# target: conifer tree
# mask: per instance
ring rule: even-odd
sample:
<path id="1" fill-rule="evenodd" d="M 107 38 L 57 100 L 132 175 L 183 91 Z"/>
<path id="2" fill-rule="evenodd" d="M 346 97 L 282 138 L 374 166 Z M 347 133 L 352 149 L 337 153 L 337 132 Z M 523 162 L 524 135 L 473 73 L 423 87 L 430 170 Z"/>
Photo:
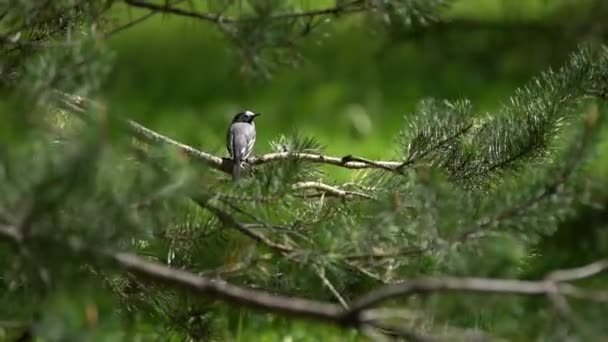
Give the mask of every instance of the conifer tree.
<path id="1" fill-rule="evenodd" d="M 588 263 L 560 265 L 545 276 L 529 278 L 526 267 L 542 239 L 555 235 L 563 223 L 590 206 L 604 204 L 606 184 L 588 175 L 606 132 L 606 101 L 608 97 L 608 49 L 597 42 L 602 34 L 587 40 L 559 69 L 548 69 L 521 87 L 494 112 L 481 114 L 469 100 L 421 99 L 415 111 L 406 115 L 392 154 L 381 160 L 370 160 L 354 151 L 338 156 L 328 155 L 313 135 L 282 136 L 271 143 L 274 152 L 249 157 L 243 178 L 237 183 L 230 179 L 231 160 L 202 146 L 191 146 L 133 120 L 129 113 L 114 114 L 98 91 L 112 65 L 112 54 L 103 40 L 154 15 L 185 16 L 215 27 L 234 47 L 240 68 L 256 77 L 271 78 L 274 70 L 301 60 L 300 42 L 318 37 L 326 26 L 345 20 L 361 20 L 387 35 L 399 32 L 418 33 L 451 24 L 442 20 L 442 13 L 459 1 L 431 0 L 342 0 L 311 8 L 298 1 L 211 1 L 203 5 L 196 1 L 110 0 L 11 0 L 0 3 L 0 81 L 2 93 L 0 155 L 0 338 L 10 340 L 250 340 L 261 327 L 301 330 L 319 338 L 352 339 L 457 340 L 577 338 L 581 340 L 603 340 L 608 334 L 605 323 L 608 282 L 598 274 L 608 267 L 608 260 L 597 254 Z M 325 170 L 339 167 L 353 173 L 353 182 L 341 182 Z M 463 307 L 478 308 L 481 319 L 460 314 Z M 531 324 L 525 331 L 512 328 L 528 318 Z M 605 5 L 589 1 L 587 5 L 608 11 Z M 307 330 L 311 327 L 328 331 L 317 335 Z"/>

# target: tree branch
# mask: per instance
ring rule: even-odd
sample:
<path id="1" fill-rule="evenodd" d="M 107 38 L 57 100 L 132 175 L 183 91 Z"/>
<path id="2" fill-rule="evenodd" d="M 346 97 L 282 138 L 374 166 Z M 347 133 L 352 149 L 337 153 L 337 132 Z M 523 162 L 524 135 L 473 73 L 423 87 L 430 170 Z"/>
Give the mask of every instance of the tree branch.
<path id="1" fill-rule="evenodd" d="M 236 19 L 228 17 L 221 17 L 215 14 L 201 12 L 183 9 L 166 4 L 162 4 L 162 5 L 140 0 L 125 0 L 125 3 L 131 6 L 146 9 L 157 12 L 162 12 L 182 16 L 194 18 L 215 23 L 219 23 L 221 18 L 222 22 L 235 22 Z"/>
<path id="2" fill-rule="evenodd" d="M 310 162 L 331 165 L 351 169 L 383 169 L 398 172 L 398 168 L 403 165 L 401 161 L 373 161 L 360 157 L 349 155 L 341 158 L 337 157 L 318 154 L 294 152 L 280 152 L 278 153 L 270 153 L 259 156 L 255 156 L 247 159 L 247 162 L 251 165 L 258 165 L 292 159 L 296 159 Z M 148 143 L 169 145 L 177 149 L 186 155 L 200 161 L 213 168 L 224 172 L 230 174 L 232 169 L 232 160 L 228 158 L 219 157 L 179 142 L 154 131 L 132 120 L 125 120 L 124 122 L 128 131 L 135 137 Z M 60 102 L 65 109 L 75 112 L 81 116 L 86 113 L 87 109 L 99 105 L 90 100 L 79 96 L 58 92 Z"/>
<path id="3" fill-rule="evenodd" d="M 407 280 L 401 283 L 387 285 L 372 291 L 355 301 L 351 306 L 352 313 L 360 312 L 364 310 L 378 305 L 387 300 L 414 294 L 418 294 L 444 292 L 461 292 L 494 293 L 524 295 L 549 295 L 556 292 L 566 296 L 581 298 L 592 299 L 598 301 L 605 301 L 604 296 L 599 296 L 590 298 L 580 293 L 581 289 L 569 284 L 557 284 L 550 279 L 542 281 L 532 281 L 509 279 L 501 279 L 466 277 L 461 278 L 451 277 L 427 277 Z"/>
<path id="4" fill-rule="evenodd" d="M 564 282 L 577 280 L 587 278 L 595 275 L 608 269 L 608 259 L 602 259 L 586 265 L 585 266 L 569 269 L 559 270 L 552 272 L 548 275 L 548 278 L 556 282 Z"/>
<path id="5" fill-rule="evenodd" d="M 255 241 L 259 242 L 273 250 L 283 253 L 290 253 L 294 251 L 293 247 L 277 243 L 269 239 L 264 235 L 257 231 L 252 229 L 241 223 L 229 214 L 209 203 L 209 199 L 198 198 L 193 196 L 189 196 L 193 201 L 202 208 L 206 209 L 219 219 L 224 224 L 234 228 Z"/>
<path id="6" fill-rule="evenodd" d="M 484 235 L 492 224 L 521 214 L 529 210 L 550 197 L 559 193 L 563 184 L 569 179 L 576 169 L 576 166 L 580 163 L 584 156 L 584 149 L 592 138 L 592 134 L 597 126 L 597 122 L 600 118 L 596 107 L 592 106 L 589 111 L 585 119 L 582 136 L 571 144 L 568 152 L 566 161 L 559 167 L 546 184 L 542 184 L 539 192 L 518 202 L 517 205 L 508 207 L 491 216 L 485 217 L 477 221 L 475 227 L 464 232 L 456 239 L 456 242 L 461 242 L 477 235 Z"/>
<path id="7" fill-rule="evenodd" d="M 220 13 L 210 13 L 184 9 L 166 4 L 157 4 L 146 1 L 138 0 L 125 0 L 125 3 L 131 6 L 146 9 L 157 12 L 162 12 L 187 17 L 193 18 L 218 24 L 235 23 L 257 20 L 257 19 L 276 20 L 285 20 L 305 18 L 312 18 L 320 16 L 332 15 L 336 16 L 342 14 L 363 12 L 371 7 L 362 0 L 355 0 L 329 7 L 303 11 L 298 11 L 279 13 L 275 13 L 267 16 L 261 17 L 250 16 L 246 17 L 234 17 L 224 16 Z"/>
<path id="8" fill-rule="evenodd" d="M 295 190 L 308 189 L 312 189 L 317 190 L 326 195 L 334 196 L 339 197 L 345 198 L 354 196 L 363 198 L 368 199 L 374 199 L 374 197 L 368 194 L 362 192 L 354 191 L 343 190 L 338 188 L 321 182 L 316 182 L 309 181 L 305 182 L 300 182 L 293 184 L 291 188 Z"/>
<path id="9" fill-rule="evenodd" d="M 365 253 L 360 253 L 350 254 L 342 256 L 345 260 L 353 261 L 360 260 L 377 260 L 389 258 L 393 258 L 403 256 L 420 255 L 425 252 L 430 250 L 430 248 L 410 247 L 404 247 L 396 250 L 388 251 L 384 251 Z"/>
<path id="10" fill-rule="evenodd" d="M 166 265 L 146 259 L 135 254 L 95 248 L 87 245 L 81 240 L 73 239 L 57 242 L 66 245 L 73 253 L 89 254 L 111 261 L 120 267 L 138 276 L 216 298 L 230 304 L 258 309 L 276 313 L 281 313 L 296 317 L 315 319 L 344 326 L 360 327 L 370 323 L 365 311 L 387 300 L 406 296 L 417 293 L 458 292 L 465 292 L 526 295 L 530 296 L 543 295 L 548 296 L 554 293 L 594 301 L 606 301 L 608 297 L 606 293 L 590 293 L 572 285 L 554 282 L 549 276 L 544 280 L 532 281 L 509 279 L 439 277 L 413 278 L 401 283 L 383 286 L 369 292 L 353 302 L 350 308 L 343 308 L 339 305 L 327 302 L 317 301 L 299 297 L 290 297 L 272 294 L 268 292 L 234 285 L 227 282 L 203 277 L 184 270 L 174 269 Z M 17 244 L 27 243 L 27 240 L 22 240 L 14 227 L 0 225 L 0 238 Z M 595 263 L 578 269 L 593 269 Z M 596 274 L 594 272 L 583 272 L 579 276 Z M 596 263 L 602 264 L 608 261 L 604 260 Z"/>
<path id="11" fill-rule="evenodd" d="M 259 156 L 250 157 L 247 161 L 252 165 L 257 165 L 289 159 L 294 159 L 342 167 L 349 169 L 364 169 L 377 168 L 395 171 L 403 163 L 398 161 L 381 161 L 365 162 L 360 160 L 366 160 L 366 159 L 349 155 L 341 158 L 337 157 L 318 154 L 295 152 L 279 152 L 275 153 L 270 153 Z"/>

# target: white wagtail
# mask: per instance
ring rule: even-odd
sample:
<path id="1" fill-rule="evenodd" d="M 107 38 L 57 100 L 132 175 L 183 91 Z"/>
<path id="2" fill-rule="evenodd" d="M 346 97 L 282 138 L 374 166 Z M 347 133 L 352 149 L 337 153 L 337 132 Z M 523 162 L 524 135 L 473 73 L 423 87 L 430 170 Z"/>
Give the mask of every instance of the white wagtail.
<path id="1" fill-rule="evenodd" d="M 233 163 L 232 168 L 232 175 L 234 180 L 239 179 L 241 165 L 251 154 L 256 138 L 256 134 L 255 125 L 253 121 L 255 117 L 259 116 L 261 114 L 248 111 L 238 112 L 233 119 L 231 124 L 228 129 L 226 142 L 227 148 Z"/>

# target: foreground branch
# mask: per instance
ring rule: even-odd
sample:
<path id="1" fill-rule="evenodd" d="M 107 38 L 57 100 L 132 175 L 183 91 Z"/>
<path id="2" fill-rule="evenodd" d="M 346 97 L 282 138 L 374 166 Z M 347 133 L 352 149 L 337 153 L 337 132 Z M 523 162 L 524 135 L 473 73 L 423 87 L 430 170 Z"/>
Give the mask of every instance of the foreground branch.
<path id="1" fill-rule="evenodd" d="M 595 301 L 608 302 L 608 292 L 590 292 L 566 283 L 556 282 L 549 275 L 545 280 L 529 281 L 507 279 L 438 277 L 410 279 L 398 284 L 382 286 L 353 301 L 349 309 L 337 304 L 298 297 L 290 297 L 273 294 L 266 291 L 237 286 L 224 281 L 211 279 L 149 260 L 134 254 L 94 248 L 79 240 L 71 238 L 69 242 L 57 242 L 67 246 L 72 252 L 91 255 L 112 261 L 118 266 L 136 275 L 155 281 L 209 296 L 233 305 L 248 307 L 275 313 L 282 313 L 295 317 L 310 318 L 345 326 L 363 327 L 367 324 L 374 325 L 366 311 L 385 301 L 418 293 L 453 292 L 470 292 L 481 293 L 552 296 L 557 293 L 563 296 Z M 599 266 L 605 265 L 608 261 L 605 259 L 581 268 L 554 272 L 552 274 L 566 274 L 578 279 L 586 275 L 594 275 Z M 0 225 L 0 238 L 18 245 L 25 244 L 29 241 L 21 236 L 15 227 Z"/>

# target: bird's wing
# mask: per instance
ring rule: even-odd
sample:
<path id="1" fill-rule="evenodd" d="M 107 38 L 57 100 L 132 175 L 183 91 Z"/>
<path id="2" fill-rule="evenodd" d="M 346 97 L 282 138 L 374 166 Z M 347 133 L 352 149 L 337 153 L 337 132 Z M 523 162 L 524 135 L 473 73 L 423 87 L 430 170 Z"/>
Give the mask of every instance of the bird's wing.
<path id="1" fill-rule="evenodd" d="M 229 153 L 229 156 L 232 158 L 230 159 L 234 158 L 233 150 L 233 146 L 234 142 L 233 137 L 234 135 L 232 129 L 229 129 L 227 133 L 226 140 L 226 147 Z"/>
<path id="2" fill-rule="evenodd" d="M 251 124 L 247 123 L 235 123 L 231 126 L 228 140 L 230 145 L 228 149 L 233 159 L 237 159 L 242 160 L 246 159 L 251 153 L 255 139 L 255 128 Z"/>
<path id="3" fill-rule="evenodd" d="M 256 136 L 255 128 L 252 127 L 252 128 L 249 132 L 248 136 L 246 149 L 244 154 L 243 159 L 247 159 L 251 154 L 252 153 L 254 144 L 255 144 Z"/>

